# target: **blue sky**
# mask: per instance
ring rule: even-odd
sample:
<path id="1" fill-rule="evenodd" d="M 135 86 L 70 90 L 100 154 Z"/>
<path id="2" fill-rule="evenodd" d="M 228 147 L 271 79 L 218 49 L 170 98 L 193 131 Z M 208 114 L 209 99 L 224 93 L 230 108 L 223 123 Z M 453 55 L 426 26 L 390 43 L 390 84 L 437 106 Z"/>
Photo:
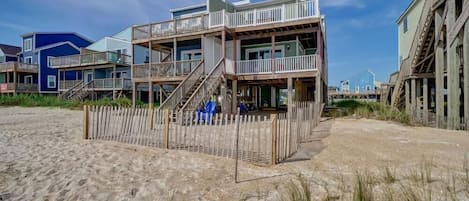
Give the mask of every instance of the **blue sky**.
<path id="1" fill-rule="evenodd" d="M 29 32 L 51 32 L 58 31 L 77 32 L 93 40 L 97 40 L 101 38 L 118 32 L 133 24 L 142 24 L 155 21 L 161 21 L 170 19 L 169 9 L 172 8 L 185 6 L 204 2 L 204 0 L 2 0 L 2 12 L 0 12 L 0 43 L 20 45 L 21 41 L 20 35 Z M 367 70 L 373 71 L 376 75 L 377 80 L 387 81 L 389 74 L 397 70 L 397 31 L 396 20 L 412 0 L 320 0 L 322 14 L 326 16 L 329 62 L 329 85 L 338 85 L 339 81 L 350 77 L 357 73 Z"/>

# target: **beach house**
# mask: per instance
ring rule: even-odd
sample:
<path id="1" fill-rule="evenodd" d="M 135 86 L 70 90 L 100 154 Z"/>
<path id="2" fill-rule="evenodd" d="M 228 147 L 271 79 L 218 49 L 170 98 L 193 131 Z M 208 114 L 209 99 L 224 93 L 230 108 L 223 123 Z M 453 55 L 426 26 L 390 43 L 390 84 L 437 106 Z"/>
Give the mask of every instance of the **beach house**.
<path id="1" fill-rule="evenodd" d="M 318 0 L 284 0 L 252 2 L 248 1 L 231 2 L 220 0 L 208 0 L 199 4 L 170 10 L 171 20 L 134 26 L 132 32 L 132 45 L 145 47 L 150 52 L 157 51 L 157 55 L 149 54 L 148 62 L 134 62 L 132 67 L 133 87 L 133 102 L 140 97 L 142 85 L 149 88 L 147 96 L 150 106 L 158 96 L 163 109 L 193 111 L 209 100 L 217 101 L 223 113 L 235 112 L 240 102 L 252 109 L 261 110 L 278 110 L 285 109 L 294 101 L 316 101 L 318 107 L 327 99 L 327 46 L 325 34 L 325 19 L 320 13 Z M 158 95 L 154 93 L 156 86 L 167 90 L 160 90 Z"/>
<path id="2" fill-rule="evenodd" d="M 468 129 L 469 123 L 469 0 L 414 0 L 399 18 L 397 22 L 399 30 L 399 73 L 391 75 L 390 100 L 389 104 L 407 112 L 413 121 L 440 128 L 457 129 Z"/>
<path id="3" fill-rule="evenodd" d="M 37 84 L 37 92 L 44 94 L 58 94 L 58 77 L 59 75 L 57 69 L 51 68 L 50 62 L 52 58 L 62 56 L 76 54 L 80 53 L 80 48 L 86 47 L 92 43 L 92 41 L 76 33 L 58 33 L 34 32 L 22 35 L 22 42 L 23 46 L 22 50 L 19 54 L 19 63 L 26 64 L 33 64 L 33 66 L 37 66 L 37 78 L 33 78 L 32 82 Z M 71 79 L 82 76 L 80 73 L 70 73 L 65 75 Z"/>
<path id="4" fill-rule="evenodd" d="M 18 61 L 18 55 L 21 51 L 21 47 L 12 46 L 10 45 L 0 44 L 0 94 L 6 94 L 29 93 L 38 93 L 37 82 L 37 74 L 38 70 L 37 65 L 29 64 L 25 64 Z"/>
<path id="5" fill-rule="evenodd" d="M 59 86 L 60 97 L 67 99 L 77 99 L 81 100 L 86 98 L 95 99 L 104 97 L 115 98 L 129 96 L 132 91 L 131 74 L 131 68 L 133 52 L 131 41 L 132 28 L 127 28 L 114 35 L 105 37 L 86 47 L 81 49 L 79 53 L 71 55 L 52 58 L 50 61 L 51 68 L 58 70 L 60 77 L 58 86 Z M 136 62 L 144 62 L 147 58 L 146 53 L 146 49 L 136 46 L 135 50 L 139 56 L 134 58 Z M 76 74 L 76 76 L 66 76 L 70 74 Z"/>

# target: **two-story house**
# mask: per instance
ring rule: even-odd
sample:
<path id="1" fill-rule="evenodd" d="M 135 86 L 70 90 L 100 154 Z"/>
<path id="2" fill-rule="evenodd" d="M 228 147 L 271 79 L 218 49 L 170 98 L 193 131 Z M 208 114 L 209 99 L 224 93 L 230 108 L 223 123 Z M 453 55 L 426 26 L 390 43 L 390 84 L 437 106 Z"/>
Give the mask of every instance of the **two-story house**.
<path id="1" fill-rule="evenodd" d="M 133 63 L 134 101 L 137 98 L 135 94 L 140 85 L 146 85 L 150 88 L 157 86 L 173 86 L 174 90 L 170 94 L 161 104 L 161 108 L 186 111 L 195 110 L 209 100 L 214 100 L 220 103 L 223 112 L 235 112 L 239 102 L 250 104 L 253 108 L 270 110 L 290 106 L 293 101 L 315 101 L 319 107 L 325 100 L 327 96 L 327 45 L 325 37 L 325 19 L 320 14 L 318 0 L 284 0 L 255 2 L 243 1 L 232 3 L 220 0 L 208 0 L 202 4 L 171 10 L 172 19 L 168 21 L 152 23 L 133 27 L 132 38 L 133 45 L 144 46 L 150 51 L 156 51 L 169 56 L 156 58 L 151 54 L 148 63 Z M 156 100 L 150 89 L 149 99 L 150 105 Z"/>
<path id="2" fill-rule="evenodd" d="M 10 45 L 0 44 L 0 94 L 6 94 L 29 93 L 37 93 L 37 66 L 29 64 L 23 64 L 18 62 L 18 55 L 21 51 L 21 47 L 12 46 Z"/>
<path id="3" fill-rule="evenodd" d="M 19 55 L 20 63 L 33 64 L 38 66 L 38 73 L 37 80 L 33 81 L 38 84 L 38 89 L 39 93 L 48 94 L 58 94 L 58 73 L 57 69 L 51 68 L 50 62 L 52 58 L 62 56 L 76 54 L 80 53 L 80 48 L 86 47 L 92 43 L 92 41 L 76 33 L 55 33 L 35 32 L 22 35 L 23 46 L 22 51 Z M 81 75 L 77 73 L 72 73 L 65 75 L 72 79 Z"/>
<path id="4" fill-rule="evenodd" d="M 135 51 L 139 56 L 134 58 L 135 62 L 144 62 L 147 60 L 146 49 L 141 47 L 136 47 L 134 51 L 131 42 L 131 36 L 132 28 L 130 27 L 114 35 L 105 37 L 82 49 L 80 53 L 67 56 L 57 57 L 51 59 L 51 67 L 58 70 L 60 75 L 59 86 L 60 96 L 66 99 L 73 99 L 98 98 L 107 97 L 116 98 L 122 96 L 130 95 L 132 87 L 131 78 L 131 71 L 132 57 Z M 73 73 L 84 76 L 66 76 Z"/>

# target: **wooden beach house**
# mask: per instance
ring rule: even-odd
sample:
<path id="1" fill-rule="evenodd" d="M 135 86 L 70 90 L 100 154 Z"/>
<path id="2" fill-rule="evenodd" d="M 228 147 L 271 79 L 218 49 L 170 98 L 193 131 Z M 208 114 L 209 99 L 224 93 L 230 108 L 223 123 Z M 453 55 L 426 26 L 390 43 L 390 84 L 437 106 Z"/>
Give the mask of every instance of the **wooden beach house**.
<path id="1" fill-rule="evenodd" d="M 128 28 L 112 36 L 105 37 L 90 45 L 80 50 L 79 54 L 57 57 L 51 59 L 51 67 L 58 70 L 60 77 L 58 86 L 59 86 L 60 97 L 67 99 L 76 99 L 81 100 L 87 98 L 95 99 L 105 97 L 114 98 L 126 96 L 130 96 L 132 87 L 131 76 L 131 68 L 133 52 L 131 42 L 131 28 Z M 139 53 L 141 56 L 136 60 L 142 62 L 147 58 L 143 54 L 145 50 L 141 48 Z M 75 74 L 77 76 L 66 76 Z"/>
<path id="2" fill-rule="evenodd" d="M 134 62 L 132 66 L 133 90 L 133 101 L 146 96 L 151 105 L 158 99 L 163 109 L 191 111 L 195 110 L 209 100 L 217 101 L 224 113 L 235 112 L 240 102 L 255 110 L 285 110 L 295 101 L 315 101 L 318 109 L 327 98 L 327 50 L 325 20 L 320 11 L 318 0 L 271 0 L 258 2 L 242 1 L 232 3 L 221 0 L 208 0 L 200 4 L 170 10 L 171 20 L 134 26 L 132 32 L 132 45 L 147 48 L 149 52 L 158 52 L 150 55 L 147 62 Z M 148 88 L 147 94 L 142 96 L 141 86 Z M 155 87 L 164 89 L 156 93 Z"/>
<path id="3" fill-rule="evenodd" d="M 0 94 L 7 94 L 30 93 L 37 93 L 38 91 L 37 78 L 38 80 L 38 66 L 33 64 L 18 62 L 18 55 L 21 51 L 21 47 L 12 46 L 3 44 L 0 44 Z"/>

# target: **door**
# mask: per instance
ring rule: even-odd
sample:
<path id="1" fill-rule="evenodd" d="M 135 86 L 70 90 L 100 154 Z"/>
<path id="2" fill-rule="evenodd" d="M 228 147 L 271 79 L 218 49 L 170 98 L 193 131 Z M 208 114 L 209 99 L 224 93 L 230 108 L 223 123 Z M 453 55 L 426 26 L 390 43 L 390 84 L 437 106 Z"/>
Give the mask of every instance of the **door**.
<path id="1" fill-rule="evenodd" d="M 181 54 L 181 60 L 184 61 L 192 61 L 201 60 L 202 58 L 202 53 L 200 49 L 196 49 L 198 50 L 192 50 L 182 51 Z M 185 74 L 188 74 L 193 71 L 197 64 L 194 62 L 184 62 L 181 67 L 183 69 L 179 69 L 178 68 L 178 72 L 180 72 L 180 70 Z"/>
<path id="2" fill-rule="evenodd" d="M 92 81 L 93 81 L 93 72 L 85 72 L 85 78 L 84 83 L 86 84 Z"/>

